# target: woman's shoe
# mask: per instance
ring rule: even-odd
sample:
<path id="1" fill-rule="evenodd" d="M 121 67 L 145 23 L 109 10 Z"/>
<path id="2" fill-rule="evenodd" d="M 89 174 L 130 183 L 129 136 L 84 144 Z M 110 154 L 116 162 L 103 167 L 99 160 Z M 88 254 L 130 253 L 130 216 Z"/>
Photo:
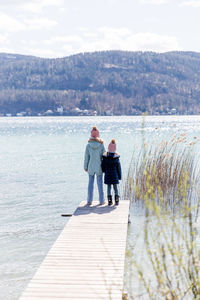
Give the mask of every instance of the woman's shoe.
<path id="1" fill-rule="evenodd" d="M 112 205 L 112 195 L 108 195 L 108 204 L 109 206 Z"/>
<path id="2" fill-rule="evenodd" d="M 119 195 L 115 195 L 115 205 L 119 205 Z"/>

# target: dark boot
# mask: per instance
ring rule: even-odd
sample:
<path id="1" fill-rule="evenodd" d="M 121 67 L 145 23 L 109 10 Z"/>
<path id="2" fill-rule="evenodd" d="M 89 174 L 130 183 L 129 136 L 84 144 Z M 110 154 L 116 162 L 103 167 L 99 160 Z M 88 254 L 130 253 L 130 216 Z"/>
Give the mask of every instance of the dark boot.
<path id="1" fill-rule="evenodd" d="M 112 195 L 108 195 L 108 204 L 109 206 L 112 205 Z"/>
<path id="2" fill-rule="evenodd" d="M 119 203 L 119 195 L 115 195 L 115 205 L 118 205 Z"/>

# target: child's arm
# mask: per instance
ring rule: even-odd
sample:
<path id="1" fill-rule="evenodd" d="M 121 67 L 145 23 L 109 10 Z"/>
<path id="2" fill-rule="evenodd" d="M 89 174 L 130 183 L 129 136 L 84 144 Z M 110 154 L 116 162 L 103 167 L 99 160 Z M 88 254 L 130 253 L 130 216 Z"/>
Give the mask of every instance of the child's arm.
<path id="1" fill-rule="evenodd" d="M 117 165 L 117 169 L 118 179 L 121 180 L 122 176 L 121 165 L 119 160 L 118 159 Z"/>
<path id="2" fill-rule="evenodd" d="M 104 174 L 105 172 L 105 160 L 103 156 L 101 165 L 102 171 Z"/>

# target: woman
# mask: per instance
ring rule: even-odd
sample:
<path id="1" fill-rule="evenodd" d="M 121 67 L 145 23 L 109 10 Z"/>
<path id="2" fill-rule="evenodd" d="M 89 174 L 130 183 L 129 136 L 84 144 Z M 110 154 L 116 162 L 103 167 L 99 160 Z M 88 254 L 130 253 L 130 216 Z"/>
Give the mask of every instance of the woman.
<path id="1" fill-rule="evenodd" d="M 96 126 L 94 126 L 91 132 L 91 136 L 86 147 L 85 152 L 84 165 L 84 169 L 87 173 L 88 171 L 89 178 L 88 189 L 88 193 L 87 202 L 90 206 L 93 200 L 94 180 L 96 174 L 97 185 L 98 187 L 99 197 L 99 202 L 101 205 L 105 203 L 104 200 L 103 186 L 102 177 L 102 170 L 101 166 L 103 153 L 105 152 L 105 148 L 103 144 L 103 142 L 99 137 L 99 132 Z"/>

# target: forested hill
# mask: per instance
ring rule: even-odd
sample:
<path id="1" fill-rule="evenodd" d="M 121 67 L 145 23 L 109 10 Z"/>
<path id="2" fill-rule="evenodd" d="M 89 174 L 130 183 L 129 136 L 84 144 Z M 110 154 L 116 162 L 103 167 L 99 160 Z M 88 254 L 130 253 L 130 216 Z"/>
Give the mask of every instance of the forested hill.
<path id="1" fill-rule="evenodd" d="M 93 114 L 95 110 L 98 115 L 112 114 L 140 114 L 144 112 L 151 114 L 168 114 L 174 112 L 181 114 L 200 114 L 200 53 L 190 52 L 170 52 L 161 54 L 149 52 L 103 51 L 99 52 L 80 54 L 62 58 L 52 59 L 47 59 L 30 56 L 7 54 L 0 54 L 0 114 L 10 113 L 15 114 L 22 111 L 29 115 L 42 114 L 49 110 L 66 114 L 80 113 Z M 58 109 L 58 107 L 62 107 L 64 111 Z"/>

